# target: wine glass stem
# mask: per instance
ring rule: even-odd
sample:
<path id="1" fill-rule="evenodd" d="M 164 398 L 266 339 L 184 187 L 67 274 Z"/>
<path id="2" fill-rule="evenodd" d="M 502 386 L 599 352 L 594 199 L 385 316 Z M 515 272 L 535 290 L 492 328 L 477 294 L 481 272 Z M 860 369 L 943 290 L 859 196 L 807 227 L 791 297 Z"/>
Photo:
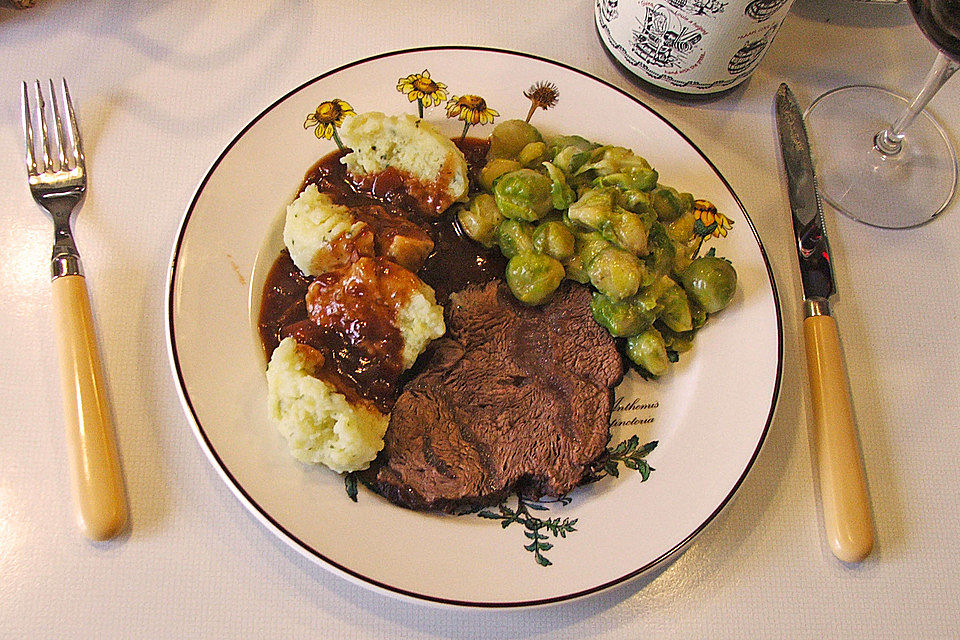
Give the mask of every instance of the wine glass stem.
<path id="1" fill-rule="evenodd" d="M 923 87 L 906 109 L 893 124 L 876 134 L 874 141 L 874 147 L 884 155 L 897 155 L 901 150 L 905 131 L 943 85 L 960 66 L 960 65 L 941 52 L 925 78 Z"/>

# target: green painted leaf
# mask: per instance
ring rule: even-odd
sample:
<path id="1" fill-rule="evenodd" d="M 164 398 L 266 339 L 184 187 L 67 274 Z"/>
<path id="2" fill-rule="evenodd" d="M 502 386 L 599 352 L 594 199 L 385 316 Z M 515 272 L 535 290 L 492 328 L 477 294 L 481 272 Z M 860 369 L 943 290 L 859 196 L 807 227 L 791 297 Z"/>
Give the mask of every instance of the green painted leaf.
<path id="1" fill-rule="evenodd" d="M 700 219 L 696 219 L 694 225 L 694 234 L 704 237 L 711 235 L 717 227 L 717 222 L 713 222 L 708 226 L 703 223 Z"/>
<path id="2" fill-rule="evenodd" d="M 647 443 L 638 451 L 638 455 L 641 457 L 645 456 L 656 448 L 658 444 L 658 441 L 652 441 Z"/>
<path id="3" fill-rule="evenodd" d="M 349 472 L 344 477 L 345 489 L 348 496 L 353 502 L 357 502 L 358 491 L 357 480 L 357 475 L 353 472 Z"/>
<path id="4" fill-rule="evenodd" d="M 564 506 L 569 505 L 573 499 L 568 496 L 560 496 L 553 500 L 537 501 L 526 499 L 518 495 L 516 509 L 509 507 L 506 500 L 497 506 L 499 513 L 489 508 L 475 508 L 470 511 L 485 519 L 500 520 L 503 530 L 515 523 L 522 525 L 524 536 L 530 541 L 522 548 L 533 553 L 537 563 L 542 566 L 551 566 L 552 562 L 545 557 L 542 552 L 551 550 L 555 545 L 549 541 L 550 537 L 565 539 L 568 533 L 577 532 L 578 518 L 538 518 L 530 513 L 548 511 L 551 503 L 556 502 Z M 619 464 L 623 463 L 626 468 L 635 470 L 641 474 L 642 480 L 646 482 L 654 468 L 643 458 L 657 447 L 659 441 L 651 441 L 641 446 L 639 436 L 635 434 L 612 448 L 608 447 L 606 459 L 597 462 L 591 469 L 595 480 L 605 476 L 619 477 Z"/>
<path id="5" fill-rule="evenodd" d="M 648 480 L 651 470 L 652 470 L 648 463 L 644 460 L 640 460 L 639 463 L 638 470 L 640 473 L 643 481 Z"/>

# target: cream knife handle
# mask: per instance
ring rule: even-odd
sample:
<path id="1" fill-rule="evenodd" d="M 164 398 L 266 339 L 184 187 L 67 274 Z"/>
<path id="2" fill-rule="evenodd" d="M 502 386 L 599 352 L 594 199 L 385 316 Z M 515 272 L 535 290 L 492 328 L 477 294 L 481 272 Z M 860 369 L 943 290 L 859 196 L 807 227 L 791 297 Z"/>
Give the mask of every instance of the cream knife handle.
<path id="1" fill-rule="evenodd" d="M 71 472 L 76 504 L 78 522 L 85 537 L 98 541 L 113 538 L 124 529 L 127 518 L 127 506 L 94 329 L 90 305 L 84 277 L 80 275 L 68 275 L 55 278 L 52 282 L 54 311 L 60 363 L 60 370 Z"/>
<path id="2" fill-rule="evenodd" d="M 851 405 L 848 382 L 842 358 L 836 321 L 830 315 L 813 315 L 805 319 L 803 324 L 809 377 L 815 417 L 815 444 L 819 467 L 819 476 L 825 527 L 831 550 L 841 560 L 847 562 L 860 562 L 868 556 L 874 544 L 874 534 L 864 472 Z"/>

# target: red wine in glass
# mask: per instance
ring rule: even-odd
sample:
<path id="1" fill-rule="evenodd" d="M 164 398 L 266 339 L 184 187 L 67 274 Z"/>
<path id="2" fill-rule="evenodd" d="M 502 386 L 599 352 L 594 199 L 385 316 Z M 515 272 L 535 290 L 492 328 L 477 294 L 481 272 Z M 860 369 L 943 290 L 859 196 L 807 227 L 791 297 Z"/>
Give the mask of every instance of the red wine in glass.
<path id="1" fill-rule="evenodd" d="M 960 65 L 960 0 L 907 0 L 919 27 L 940 51 L 918 94 L 911 101 L 879 87 L 851 86 L 832 90 L 816 99 L 805 114 L 805 122 L 813 145 L 821 196 L 838 210 L 861 222 L 882 228 L 907 228 L 930 222 L 947 207 L 956 191 L 958 174 L 956 154 L 944 129 L 924 108 Z"/>
<path id="2" fill-rule="evenodd" d="M 931 41 L 944 53 L 955 61 L 960 61 L 960 0 L 909 0 L 909 5 L 920 28 Z"/>

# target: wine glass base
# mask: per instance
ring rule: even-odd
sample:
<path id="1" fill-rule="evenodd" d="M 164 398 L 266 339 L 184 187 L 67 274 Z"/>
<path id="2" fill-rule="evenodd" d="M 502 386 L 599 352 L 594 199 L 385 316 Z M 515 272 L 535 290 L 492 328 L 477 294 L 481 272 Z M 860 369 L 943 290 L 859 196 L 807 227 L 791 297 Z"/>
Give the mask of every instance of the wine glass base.
<path id="1" fill-rule="evenodd" d="M 906 130 L 901 152 L 895 155 L 884 155 L 874 147 L 874 136 L 893 122 L 908 106 L 909 100 L 882 88 L 869 86 L 848 86 L 829 91 L 813 102 L 803 115 L 811 144 L 820 195 L 828 203 L 846 215 L 868 225 L 885 228 L 909 228 L 929 222 L 944 210 L 953 197 L 957 183 L 957 159 L 953 148 L 940 125 L 926 111 L 922 112 Z"/>

